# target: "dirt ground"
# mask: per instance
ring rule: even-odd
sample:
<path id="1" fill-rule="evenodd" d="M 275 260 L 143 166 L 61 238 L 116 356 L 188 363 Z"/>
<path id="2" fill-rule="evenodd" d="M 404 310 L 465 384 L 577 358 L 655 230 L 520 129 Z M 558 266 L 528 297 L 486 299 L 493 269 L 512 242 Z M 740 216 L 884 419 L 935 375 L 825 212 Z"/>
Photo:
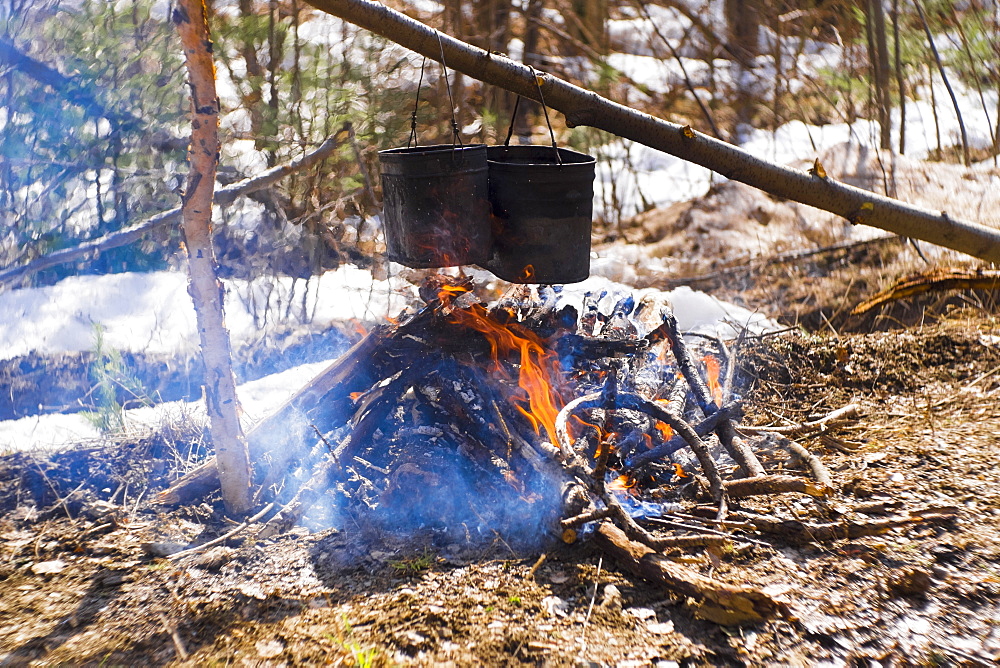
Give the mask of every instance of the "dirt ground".
<path id="1" fill-rule="evenodd" d="M 850 315 L 851 307 L 904 274 L 927 268 L 916 249 L 901 240 L 875 240 L 803 255 L 781 246 L 748 261 L 679 264 L 672 278 L 639 276 L 636 285 L 684 284 L 781 318 L 789 331 L 746 342 L 738 353 L 745 426 L 790 427 L 856 403 L 858 418 L 792 438 L 818 456 L 832 475 L 836 494 L 827 500 L 796 493 L 731 500 L 731 542 L 721 549 L 667 550 L 674 563 L 723 582 L 756 587 L 787 607 L 787 613 L 760 622 L 725 626 L 704 619 L 698 606 L 659 584 L 636 578 L 586 538 L 567 545 L 556 536 L 539 537 L 538 547 L 520 551 L 499 539 L 484 542 L 431 535 L 403 540 L 348 523 L 341 531 L 299 528 L 273 539 L 256 541 L 254 525 L 206 550 L 178 553 L 239 528 L 224 516 L 218 497 L 172 510 L 149 503 L 154 493 L 206 455 L 205 436 L 191 424 L 173 424 L 141 437 L 109 439 L 48 456 L 27 452 L 0 457 L 0 665 L 189 666 L 391 665 L 708 666 L 985 666 L 1000 663 L 1000 312 L 992 291 L 932 293 L 888 305 L 864 316 Z M 754 219 L 779 241 L 808 216 L 730 188 L 653 221 L 641 217 L 623 232 L 634 243 L 678 257 L 735 257 L 730 249 L 746 245 L 737 221 Z M 827 539 L 804 533 L 767 533 L 739 521 L 754 514 L 785 521 L 860 526 L 900 517 L 903 525 L 864 537 Z M 748 430 L 770 471 L 805 475 L 796 462 L 773 452 Z M 822 219 L 802 235 L 814 247 L 840 235 Z M 714 235 L 699 230 L 709 213 L 730 228 Z M 32 383 L 8 364 L 3 380 L 12 387 Z M 693 247 L 711 237 L 726 247 L 716 254 Z M 44 376 L 45 360 L 33 360 L 24 373 Z M 685 498 L 685 511 L 696 514 L 705 499 Z M 955 257 L 936 254 L 931 262 L 953 266 Z M 649 523 L 648 530 L 670 536 L 664 527 Z"/>
<path id="2" fill-rule="evenodd" d="M 419 539 L 404 543 L 354 530 L 311 532 L 303 527 L 272 540 L 253 541 L 248 531 L 208 551 L 173 560 L 162 555 L 231 530 L 216 501 L 168 511 L 147 502 L 178 462 L 196 455 L 202 436 L 180 428 L 138 440 L 91 444 L 47 458 L 25 453 L 0 458 L 0 665 L 437 665 L 668 666 L 847 665 L 994 665 L 1000 658 L 1000 427 L 1000 323 L 988 310 L 968 307 L 941 313 L 935 323 L 865 334 L 788 332 L 750 342 L 739 356 L 746 390 L 746 425 L 795 425 L 855 402 L 862 416 L 848 425 L 796 439 L 821 457 L 833 475 L 838 494 L 824 504 L 798 494 L 733 501 L 733 508 L 792 520 L 868 520 L 910 514 L 916 521 L 876 536 L 812 542 L 738 529 L 722 554 L 695 549 L 667 553 L 680 564 L 725 582 L 754 585 L 788 606 L 788 615 L 754 624 L 722 626 L 699 618 L 697 607 L 663 587 L 629 575 L 586 539 L 569 546 L 554 539 L 540 549 L 518 554 L 498 539 L 486 547 Z M 929 508 L 955 511 L 950 521 L 920 522 L 919 511 Z"/>

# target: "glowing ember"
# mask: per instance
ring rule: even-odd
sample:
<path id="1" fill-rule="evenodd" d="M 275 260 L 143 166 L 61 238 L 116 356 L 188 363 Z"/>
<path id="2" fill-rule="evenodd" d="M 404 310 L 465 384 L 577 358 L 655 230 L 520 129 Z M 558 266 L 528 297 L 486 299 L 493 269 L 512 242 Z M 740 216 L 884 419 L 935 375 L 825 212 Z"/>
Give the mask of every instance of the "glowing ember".
<path id="1" fill-rule="evenodd" d="M 709 389 L 716 405 L 721 407 L 723 398 L 722 395 L 722 387 L 719 382 L 720 372 L 720 365 L 717 359 L 711 355 L 706 355 L 702 360 L 705 365 Z"/>
<path id="2" fill-rule="evenodd" d="M 561 370 L 557 355 L 547 349 L 542 339 L 536 334 L 514 323 L 504 325 L 495 320 L 482 305 L 476 304 L 467 309 L 459 309 L 453 312 L 452 317 L 456 322 L 484 334 L 491 347 L 491 355 L 497 371 L 502 370 L 500 359 L 516 351 L 520 352 L 518 386 L 527 393 L 527 407 L 517 407 L 529 420 L 537 434 L 544 429 L 551 443 L 556 443 L 555 421 L 563 401 L 554 391 L 553 380 L 560 377 Z"/>

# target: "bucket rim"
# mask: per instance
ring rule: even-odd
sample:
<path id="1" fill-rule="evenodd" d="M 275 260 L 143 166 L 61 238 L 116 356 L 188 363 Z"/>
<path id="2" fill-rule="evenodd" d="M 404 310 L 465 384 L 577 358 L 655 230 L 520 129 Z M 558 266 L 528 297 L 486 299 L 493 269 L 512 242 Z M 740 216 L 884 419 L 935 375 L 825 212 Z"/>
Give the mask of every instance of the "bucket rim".
<path id="1" fill-rule="evenodd" d="M 437 145 L 406 147 L 402 147 L 380 150 L 377 155 L 381 156 L 423 155 L 438 154 L 449 152 L 455 153 L 482 150 L 488 148 L 483 144 L 438 144 Z"/>
<path id="2" fill-rule="evenodd" d="M 495 155 L 499 153 L 511 153 L 510 157 L 515 158 L 519 154 L 537 154 L 544 155 L 546 151 L 551 156 L 552 146 L 548 145 L 519 145 L 513 146 L 501 145 L 487 146 L 487 162 L 498 165 L 537 166 L 544 167 L 579 166 L 596 165 L 596 157 L 561 147 L 557 149 L 561 158 L 568 161 L 561 165 L 553 160 L 544 162 L 525 162 L 521 160 L 515 161 L 500 159 Z"/>

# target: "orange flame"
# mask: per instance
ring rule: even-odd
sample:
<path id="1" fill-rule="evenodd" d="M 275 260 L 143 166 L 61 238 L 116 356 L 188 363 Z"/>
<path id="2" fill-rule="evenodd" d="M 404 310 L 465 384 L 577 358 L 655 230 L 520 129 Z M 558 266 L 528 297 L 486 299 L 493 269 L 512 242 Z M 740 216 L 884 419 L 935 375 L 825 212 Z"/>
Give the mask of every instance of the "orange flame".
<path id="1" fill-rule="evenodd" d="M 452 285 L 444 284 L 438 292 L 438 299 L 444 304 L 448 304 L 456 297 L 470 291 L 469 287 L 465 285 Z"/>
<path id="2" fill-rule="evenodd" d="M 518 385 L 527 393 L 527 408 L 519 406 L 519 410 L 530 420 L 535 431 L 540 434 L 540 429 L 544 429 L 551 443 L 556 443 L 555 421 L 562 404 L 561 398 L 554 392 L 551 379 L 559 378 L 560 370 L 558 358 L 554 352 L 548 350 L 538 335 L 514 323 L 503 325 L 493 319 L 482 305 L 476 304 L 467 309 L 458 309 L 452 315 L 456 322 L 484 334 L 489 343 L 496 370 L 502 370 L 500 358 L 516 351 L 520 353 Z"/>
<path id="3" fill-rule="evenodd" d="M 519 276 L 519 281 L 524 282 L 531 282 L 535 275 L 535 271 L 534 266 L 530 264 L 525 266 Z"/>
<path id="4" fill-rule="evenodd" d="M 582 418 L 578 415 L 572 415 L 571 419 L 585 428 L 589 428 L 595 431 L 599 438 L 603 440 L 604 436 L 603 430 L 601 426 L 587 421 Z M 579 438 L 580 434 L 573 434 L 573 438 Z"/>
<path id="5" fill-rule="evenodd" d="M 690 474 L 686 473 L 682 466 L 679 463 L 673 462 L 672 465 L 674 467 L 674 471 L 675 475 L 679 478 L 686 478 L 690 477 Z"/>
<path id="6" fill-rule="evenodd" d="M 673 431 L 672 427 L 668 424 L 662 421 L 658 421 L 655 423 L 655 427 L 660 434 L 663 441 L 665 442 L 670 440 L 673 436 Z"/>
<path id="7" fill-rule="evenodd" d="M 651 450 L 654 446 L 652 438 L 648 433 L 642 434 L 644 440 L 646 449 Z"/>
<path id="8" fill-rule="evenodd" d="M 720 365 L 718 360 L 712 355 L 706 355 L 702 360 L 705 365 L 709 389 L 717 406 L 722 406 L 722 388 L 719 381 L 720 373 Z"/>
<path id="9" fill-rule="evenodd" d="M 632 478 L 627 474 L 623 474 L 608 484 L 608 489 L 618 491 L 630 490 L 636 486 L 637 480 Z"/>
<path id="10" fill-rule="evenodd" d="M 603 456 L 604 456 L 606 447 L 609 452 L 614 450 L 613 441 L 617 438 L 618 434 L 614 432 L 610 432 L 602 435 L 594 456 L 596 460 Z"/>

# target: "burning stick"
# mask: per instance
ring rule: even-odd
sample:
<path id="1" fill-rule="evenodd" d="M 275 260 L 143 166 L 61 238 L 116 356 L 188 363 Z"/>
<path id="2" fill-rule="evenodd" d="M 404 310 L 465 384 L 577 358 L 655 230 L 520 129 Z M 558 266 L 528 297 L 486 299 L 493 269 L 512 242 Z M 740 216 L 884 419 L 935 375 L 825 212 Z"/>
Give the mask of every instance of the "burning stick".
<path id="1" fill-rule="evenodd" d="M 664 339 L 668 340 L 679 368 L 694 393 L 699 406 L 707 416 L 717 411 L 710 392 L 697 369 L 679 331 L 676 318 L 670 309 L 663 308 L 663 323 L 645 337 L 653 345 Z M 723 445 L 741 468 L 745 476 L 750 477 L 765 475 L 765 470 L 754 454 L 736 434 L 731 420 L 723 420 L 717 428 L 717 433 Z"/>
<path id="2" fill-rule="evenodd" d="M 247 432 L 252 462 L 270 461 L 267 470 L 255 471 L 255 480 L 265 489 L 285 476 L 290 461 L 303 455 L 310 423 L 317 423 L 324 427 L 331 424 L 342 424 L 356 411 L 350 394 L 369 390 L 376 382 L 396 374 L 416 352 L 427 347 L 416 335 L 434 319 L 434 309 L 424 308 L 406 320 L 392 327 L 384 326 L 373 328 L 367 335 L 270 415 Z M 179 479 L 155 498 L 157 504 L 172 505 L 189 503 L 219 488 L 216 460 L 212 457 Z"/>
<path id="3" fill-rule="evenodd" d="M 661 406 L 642 397 L 632 394 L 617 394 L 618 407 L 642 412 L 666 423 L 685 440 L 697 458 L 708 480 L 713 497 L 719 507 L 720 520 L 725 517 L 726 507 L 725 490 L 718 468 L 705 443 L 688 423 L 670 413 Z M 556 419 L 556 433 L 563 451 L 572 451 L 572 444 L 567 427 L 568 416 L 575 410 L 584 410 L 590 408 L 605 408 L 602 393 L 597 393 L 578 398 L 565 406 Z"/>
<path id="4" fill-rule="evenodd" d="M 639 453 L 625 462 L 625 470 L 633 471 L 649 463 L 668 456 L 685 446 L 686 442 L 683 437 L 678 435 L 673 437 L 666 442 L 652 449 Z M 703 437 L 714 431 L 723 420 L 731 419 L 734 414 L 742 407 L 742 400 L 736 400 L 726 404 L 693 427 L 698 437 Z"/>

